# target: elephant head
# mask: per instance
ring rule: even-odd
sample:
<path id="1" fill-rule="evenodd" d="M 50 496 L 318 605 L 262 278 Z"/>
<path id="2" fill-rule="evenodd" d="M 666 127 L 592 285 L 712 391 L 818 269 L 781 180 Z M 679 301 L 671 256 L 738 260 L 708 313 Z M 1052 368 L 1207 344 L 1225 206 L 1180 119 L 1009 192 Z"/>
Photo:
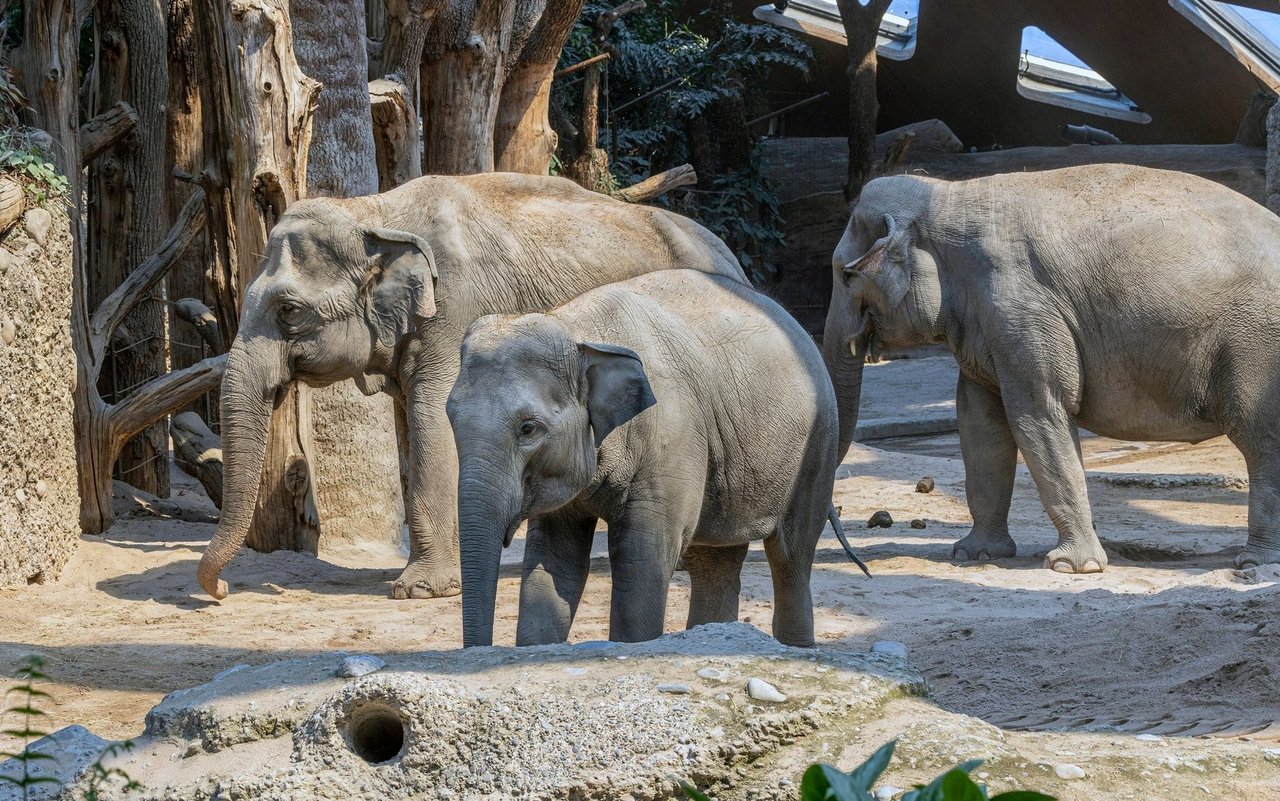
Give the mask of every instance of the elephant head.
<path id="1" fill-rule="evenodd" d="M 937 324 L 941 302 L 938 272 L 933 252 L 920 235 L 929 187 L 916 177 L 879 178 L 865 186 L 832 258 L 833 288 L 823 336 L 823 355 L 839 401 L 840 457 L 843 461 L 851 444 L 858 419 L 863 367 L 869 354 L 878 351 L 880 345 L 905 347 L 942 340 Z"/>
<path id="2" fill-rule="evenodd" d="M 255 510 L 273 406 L 292 380 L 319 387 L 354 377 L 368 395 L 381 388 L 381 372 L 389 369 L 397 343 L 419 323 L 435 314 L 433 254 L 428 243 L 411 233 L 358 223 L 337 200 L 317 199 L 296 203 L 271 231 L 261 269 L 245 291 L 237 335 L 230 349 L 221 392 L 222 440 L 224 459 L 224 504 L 218 529 L 199 563 L 198 580 L 207 593 L 221 600 L 228 593 L 220 572 L 244 543 Z"/>
<path id="3" fill-rule="evenodd" d="M 462 346 L 461 371 L 447 401 L 447 412 L 453 429 L 459 460 L 459 510 L 464 646 L 491 645 L 500 556 L 522 519 L 554 511 L 568 503 L 589 486 L 597 469 L 597 449 L 610 433 L 656 402 L 640 359 L 634 352 L 617 346 L 578 342 L 561 322 L 549 315 L 534 314 L 518 317 L 493 315 L 479 319 L 470 328 Z"/>

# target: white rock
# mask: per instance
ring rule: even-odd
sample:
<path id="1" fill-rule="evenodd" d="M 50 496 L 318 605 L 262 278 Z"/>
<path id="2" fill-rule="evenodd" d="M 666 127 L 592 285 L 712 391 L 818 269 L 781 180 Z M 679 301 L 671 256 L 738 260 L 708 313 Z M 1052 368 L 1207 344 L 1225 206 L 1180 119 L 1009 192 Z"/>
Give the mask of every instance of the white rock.
<path id="1" fill-rule="evenodd" d="M 1153 734 L 1146 733 L 1137 735 L 1134 739 L 1145 742 L 1159 742 L 1163 741 L 1163 737 Z"/>
<path id="2" fill-rule="evenodd" d="M 34 208 L 27 211 L 23 217 L 24 225 L 29 235 L 40 245 L 44 246 L 53 219 L 47 210 L 39 208 Z"/>
<path id="3" fill-rule="evenodd" d="M 680 683 L 664 683 L 657 686 L 659 692 L 675 694 L 687 694 L 691 692 L 691 688 L 688 684 Z"/>
<path id="4" fill-rule="evenodd" d="M 747 685 L 747 691 L 750 697 L 756 700 L 778 703 L 786 700 L 787 696 L 778 691 L 773 685 L 759 678 L 751 678 Z"/>
<path id="5" fill-rule="evenodd" d="M 871 649 L 873 653 L 884 653 L 896 656 L 904 659 L 907 658 L 908 650 L 904 644 L 896 641 L 879 641 L 874 643 Z"/>
<path id="6" fill-rule="evenodd" d="M 345 657 L 335 674 L 340 677 L 358 677 L 375 672 L 386 666 L 385 662 L 376 656 L 368 655 L 356 655 Z"/>
<path id="7" fill-rule="evenodd" d="M 587 672 L 586 668 L 578 667 L 568 667 L 563 669 L 565 673 L 571 676 L 578 676 L 585 675 Z"/>
<path id="8" fill-rule="evenodd" d="M 901 788 L 889 785 L 878 788 L 874 794 L 876 801 L 889 801 L 901 793 L 906 792 Z"/>
<path id="9" fill-rule="evenodd" d="M 28 495 L 25 489 L 19 488 L 14 492 L 14 496 L 20 506 L 25 506 L 28 499 Z"/>
<path id="10" fill-rule="evenodd" d="M 37 496 L 42 499 L 48 494 L 48 484 L 43 480 L 37 480 L 34 486 L 34 490 Z"/>
<path id="11" fill-rule="evenodd" d="M 730 696 L 726 693 L 718 693 L 715 697 L 716 701 L 726 702 L 730 700 Z"/>
<path id="12" fill-rule="evenodd" d="M 729 676 L 726 671 L 713 667 L 705 667 L 697 671 L 698 676 L 705 679 L 717 681 L 723 681 Z"/>
<path id="13" fill-rule="evenodd" d="M 0 319 L 0 340 L 6 345 L 12 344 L 16 337 L 16 326 L 9 317 L 5 316 Z"/>
<path id="14" fill-rule="evenodd" d="M 1060 779 L 1069 780 L 1080 779 L 1085 777 L 1085 771 L 1080 767 L 1074 764 L 1068 763 L 1061 763 L 1054 766 L 1054 772 Z"/>

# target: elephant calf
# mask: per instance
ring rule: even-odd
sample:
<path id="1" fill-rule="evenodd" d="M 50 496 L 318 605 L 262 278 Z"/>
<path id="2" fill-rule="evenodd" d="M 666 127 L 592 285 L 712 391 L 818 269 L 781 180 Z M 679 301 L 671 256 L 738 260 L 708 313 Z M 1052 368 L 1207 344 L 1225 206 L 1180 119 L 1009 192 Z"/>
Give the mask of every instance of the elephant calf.
<path id="1" fill-rule="evenodd" d="M 1066 573 L 1104 570 L 1108 560 L 1092 525 L 1076 425 L 1109 437 L 1195 442 L 1224 434 L 1244 453 L 1250 480 L 1248 540 L 1236 566 L 1280 561 L 1280 234 L 1280 218 L 1220 184 L 1186 174 L 1118 165 L 1100 165 L 951 182 L 912 176 L 883 177 L 866 185 L 833 259 L 834 285 L 823 348 L 841 403 L 841 448 L 847 449 L 856 420 L 863 357 L 872 338 L 893 346 L 945 342 L 959 363 L 958 420 L 973 530 L 953 547 L 956 559 L 1009 557 L 1016 553 L 1007 520 L 1019 450 L 1060 537 L 1045 565 Z"/>
<path id="2" fill-rule="evenodd" d="M 837 461 L 835 396 L 817 349 L 799 325 L 777 305 L 738 281 L 691 270 L 674 270 L 646 275 L 593 290 L 547 314 L 491 315 L 472 323 L 463 343 L 461 371 L 446 404 L 460 461 L 459 506 L 465 646 L 491 644 L 500 555 L 521 520 L 529 519 L 520 598 L 517 645 L 565 642 L 588 575 L 592 538 L 599 518 L 607 521 L 613 582 L 609 637 L 620 642 L 653 639 L 663 633 L 668 584 L 682 551 L 693 589 L 687 625 L 737 620 L 741 569 L 751 541 L 763 539 L 774 582 L 773 635 L 786 644 L 813 645 L 813 617 L 809 578 L 816 543 L 827 517 Z"/>

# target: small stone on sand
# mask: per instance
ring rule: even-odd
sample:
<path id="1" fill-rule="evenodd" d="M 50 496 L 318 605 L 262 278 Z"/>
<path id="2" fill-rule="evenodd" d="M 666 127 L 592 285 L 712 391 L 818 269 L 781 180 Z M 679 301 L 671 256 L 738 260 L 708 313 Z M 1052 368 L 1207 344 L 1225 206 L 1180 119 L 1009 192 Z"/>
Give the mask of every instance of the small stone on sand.
<path id="1" fill-rule="evenodd" d="M 1066 780 L 1071 780 L 1084 778 L 1086 774 L 1084 770 L 1076 765 L 1068 763 L 1062 763 L 1054 766 L 1055 774 L 1060 778 Z"/>
<path id="2" fill-rule="evenodd" d="M 893 525 L 893 520 L 889 512 L 881 510 L 874 513 L 868 521 L 866 526 L 869 528 L 881 527 L 888 528 Z"/>
<path id="3" fill-rule="evenodd" d="M 878 641 L 873 644 L 871 651 L 874 653 L 883 653 L 893 655 L 903 659 L 907 659 L 908 649 L 903 643 L 895 641 Z"/>
<path id="4" fill-rule="evenodd" d="M 371 655 L 357 655 L 344 658 L 336 673 L 340 677 L 352 678 L 366 675 L 377 671 L 386 666 L 385 662 L 379 658 Z"/>
<path id="5" fill-rule="evenodd" d="M 923 529 L 927 528 L 927 522 L 923 519 L 912 519 L 909 526 L 913 529 Z"/>
<path id="6" fill-rule="evenodd" d="M 659 692 L 675 694 L 687 694 L 691 692 L 691 688 L 688 684 L 680 683 L 664 683 L 657 686 Z"/>
<path id="7" fill-rule="evenodd" d="M 788 696 L 778 691 L 773 685 L 759 678 L 751 678 L 747 685 L 747 690 L 749 695 L 752 699 L 777 703 L 784 702 Z"/>
<path id="8" fill-rule="evenodd" d="M 935 488 L 935 480 L 930 476 L 924 476 L 916 483 L 916 492 L 921 493 L 931 493 Z"/>

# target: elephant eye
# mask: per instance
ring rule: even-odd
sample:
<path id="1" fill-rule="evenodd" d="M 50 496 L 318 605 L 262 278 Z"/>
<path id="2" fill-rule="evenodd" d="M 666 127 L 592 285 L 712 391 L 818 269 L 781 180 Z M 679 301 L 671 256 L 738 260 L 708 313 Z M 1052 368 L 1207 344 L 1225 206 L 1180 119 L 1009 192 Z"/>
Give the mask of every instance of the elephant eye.
<path id="1" fill-rule="evenodd" d="M 542 427 L 537 421 L 531 420 L 526 420 L 520 426 L 518 431 L 520 438 L 527 439 L 533 437 L 541 431 Z"/>

